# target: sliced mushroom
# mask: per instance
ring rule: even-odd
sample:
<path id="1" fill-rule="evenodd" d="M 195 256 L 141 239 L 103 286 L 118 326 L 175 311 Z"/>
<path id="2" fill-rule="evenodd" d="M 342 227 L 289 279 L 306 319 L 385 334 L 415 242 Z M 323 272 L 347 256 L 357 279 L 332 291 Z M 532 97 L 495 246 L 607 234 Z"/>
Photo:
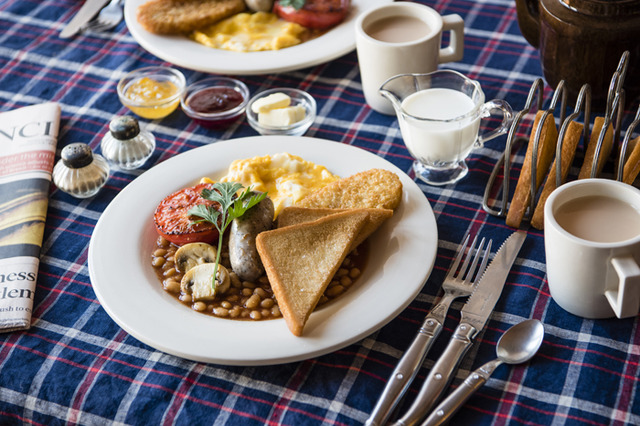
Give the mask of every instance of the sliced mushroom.
<path id="1" fill-rule="evenodd" d="M 189 243 L 184 245 L 177 250 L 175 254 L 175 268 L 181 272 L 186 272 L 198 265 L 215 262 L 217 254 L 216 248 L 209 244 L 198 242 L 196 243 Z"/>
<path id="2" fill-rule="evenodd" d="M 223 265 L 218 265 L 217 278 L 213 286 L 213 276 L 215 265 L 214 263 L 205 263 L 194 267 L 188 270 L 183 277 L 181 283 L 181 289 L 183 293 L 192 295 L 192 301 L 213 301 L 216 295 L 225 293 L 230 288 L 230 278 L 229 271 Z"/>

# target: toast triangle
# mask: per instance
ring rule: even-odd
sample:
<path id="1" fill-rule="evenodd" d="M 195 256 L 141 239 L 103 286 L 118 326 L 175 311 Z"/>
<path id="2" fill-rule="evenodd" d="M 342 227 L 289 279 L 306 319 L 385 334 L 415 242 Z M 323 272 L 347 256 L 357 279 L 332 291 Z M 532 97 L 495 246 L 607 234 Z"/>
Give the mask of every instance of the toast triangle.
<path id="1" fill-rule="evenodd" d="M 282 314 L 291 332 L 297 336 L 301 336 L 305 325 L 311 313 L 315 308 L 328 285 L 348 253 L 354 241 L 367 220 L 368 212 L 360 210 L 350 210 L 344 212 L 333 214 L 317 220 L 260 233 L 256 239 L 256 245 Z"/>

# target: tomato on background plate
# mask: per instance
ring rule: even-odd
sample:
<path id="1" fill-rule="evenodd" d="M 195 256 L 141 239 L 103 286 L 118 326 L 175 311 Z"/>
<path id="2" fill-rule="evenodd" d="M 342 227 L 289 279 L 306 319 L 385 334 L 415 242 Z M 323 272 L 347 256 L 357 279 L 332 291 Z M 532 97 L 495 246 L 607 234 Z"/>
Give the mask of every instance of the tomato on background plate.
<path id="1" fill-rule="evenodd" d="M 296 23 L 310 29 L 326 29 L 334 26 L 343 21 L 349 10 L 350 0 L 276 0 L 273 7 L 273 12 L 281 18 L 287 21 Z"/>
<path id="2" fill-rule="evenodd" d="M 200 218 L 188 216 L 188 211 L 196 205 L 203 204 L 215 207 L 216 209 L 220 210 L 219 203 L 202 198 L 201 194 L 202 190 L 206 188 L 210 189 L 213 184 L 205 183 L 182 189 L 164 198 L 157 207 L 154 216 L 154 222 L 158 233 L 167 240 L 178 245 L 182 245 L 193 242 L 202 242 L 211 243 L 217 239 L 219 232 L 213 224 L 208 222 L 202 222 L 192 225 L 192 221 Z"/>

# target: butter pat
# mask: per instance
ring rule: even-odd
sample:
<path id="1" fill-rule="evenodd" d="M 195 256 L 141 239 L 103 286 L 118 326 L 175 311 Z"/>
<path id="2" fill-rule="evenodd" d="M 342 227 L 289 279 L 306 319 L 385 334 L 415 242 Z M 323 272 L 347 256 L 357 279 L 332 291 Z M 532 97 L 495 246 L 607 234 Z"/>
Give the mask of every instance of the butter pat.
<path id="1" fill-rule="evenodd" d="M 291 98 L 284 93 L 278 92 L 270 95 L 263 98 L 258 99 L 253 103 L 251 108 L 253 112 L 258 114 L 267 112 L 276 109 L 288 107 L 291 103 Z"/>
<path id="2" fill-rule="evenodd" d="M 259 113 L 258 118 L 258 122 L 262 125 L 274 127 L 285 126 L 289 126 L 304 119 L 306 115 L 306 111 L 304 107 L 300 105 L 295 106 L 289 106 L 281 108 L 272 109 L 266 112 Z"/>

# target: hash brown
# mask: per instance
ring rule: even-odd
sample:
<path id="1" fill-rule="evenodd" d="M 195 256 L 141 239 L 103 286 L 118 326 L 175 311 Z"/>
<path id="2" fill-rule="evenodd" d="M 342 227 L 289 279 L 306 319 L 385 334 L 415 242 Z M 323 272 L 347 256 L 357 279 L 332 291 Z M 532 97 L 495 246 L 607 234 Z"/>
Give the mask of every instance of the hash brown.
<path id="1" fill-rule="evenodd" d="M 137 11 L 137 20 L 146 30 L 152 33 L 165 35 L 176 34 L 183 34 L 215 23 L 225 18 L 244 11 L 246 7 L 244 0 L 150 0 L 139 7 Z"/>
<path id="2" fill-rule="evenodd" d="M 367 208 L 377 208 L 395 210 L 401 202 L 403 188 L 402 183 L 397 175 L 390 171 L 382 169 L 370 169 L 339 180 L 329 184 L 303 198 L 296 206 L 311 208 L 331 208 L 344 209 Z"/>

